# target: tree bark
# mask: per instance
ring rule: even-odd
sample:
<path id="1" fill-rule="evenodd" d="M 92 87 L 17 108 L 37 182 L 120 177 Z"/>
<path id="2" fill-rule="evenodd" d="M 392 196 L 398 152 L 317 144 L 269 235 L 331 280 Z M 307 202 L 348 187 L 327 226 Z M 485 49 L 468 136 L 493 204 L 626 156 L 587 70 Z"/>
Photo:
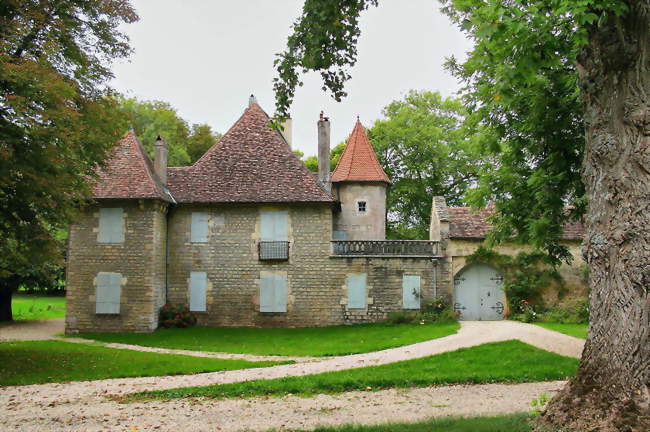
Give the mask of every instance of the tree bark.
<path id="1" fill-rule="evenodd" d="M 650 172 L 650 0 L 628 0 L 629 12 L 619 19 L 610 14 L 604 24 L 594 25 L 589 34 L 589 42 L 578 59 L 586 122 L 586 149 L 583 167 L 583 176 L 589 198 L 583 253 L 590 269 L 589 281 L 591 308 L 590 328 L 578 373 L 550 403 L 538 422 L 539 430 L 549 427 L 579 431 L 646 432 L 650 430 Z"/>
<path id="2" fill-rule="evenodd" d="M 12 301 L 13 290 L 0 287 L 0 322 L 14 321 L 13 320 L 11 303 Z"/>

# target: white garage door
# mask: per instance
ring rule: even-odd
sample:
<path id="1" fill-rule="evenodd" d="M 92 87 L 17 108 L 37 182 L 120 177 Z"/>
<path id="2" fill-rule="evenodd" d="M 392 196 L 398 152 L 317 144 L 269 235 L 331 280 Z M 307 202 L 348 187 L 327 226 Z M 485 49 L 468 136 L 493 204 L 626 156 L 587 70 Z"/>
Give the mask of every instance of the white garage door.
<path id="1" fill-rule="evenodd" d="M 454 279 L 454 309 L 460 313 L 460 320 L 502 320 L 505 306 L 505 295 L 503 289 L 503 279 L 497 270 L 487 265 L 481 264 L 475 264 L 466 268 L 457 275 Z"/>

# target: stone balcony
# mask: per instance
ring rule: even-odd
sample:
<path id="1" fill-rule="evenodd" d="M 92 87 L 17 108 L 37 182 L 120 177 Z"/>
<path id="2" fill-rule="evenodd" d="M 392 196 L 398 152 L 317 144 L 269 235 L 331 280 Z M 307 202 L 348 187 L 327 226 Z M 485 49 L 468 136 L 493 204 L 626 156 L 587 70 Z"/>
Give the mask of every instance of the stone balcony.
<path id="1" fill-rule="evenodd" d="M 440 258 L 439 242 L 435 241 L 411 240 L 372 240 L 368 241 L 356 240 L 336 240 L 332 242 L 332 257 L 362 257 L 385 258 L 395 257 L 406 258 Z"/>

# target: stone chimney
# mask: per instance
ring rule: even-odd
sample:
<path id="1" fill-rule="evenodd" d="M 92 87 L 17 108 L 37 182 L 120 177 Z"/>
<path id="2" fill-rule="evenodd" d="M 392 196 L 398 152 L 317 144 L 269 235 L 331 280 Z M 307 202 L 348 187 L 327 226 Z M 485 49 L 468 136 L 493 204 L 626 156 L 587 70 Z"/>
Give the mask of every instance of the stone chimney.
<path id="1" fill-rule="evenodd" d="M 449 227 L 450 219 L 445 198 L 441 196 L 434 196 L 432 202 L 431 220 L 430 229 L 430 240 L 435 241 L 443 241 L 449 236 Z"/>
<path id="2" fill-rule="evenodd" d="M 321 111 L 318 123 L 318 178 L 328 192 L 331 192 L 330 156 L 330 123 L 328 118 L 324 116 L 323 112 Z"/>
<path id="3" fill-rule="evenodd" d="M 168 148 L 166 143 L 164 139 L 159 135 L 155 142 L 155 148 L 154 169 L 156 174 L 162 183 L 165 185 L 167 184 L 167 170 L 168 152 Z"/>
<path id="4" fill-rule="evenodd" d="M 289 116 L 283 123 L 282 126 L 281 134 L 291 149 L 292 147 L 292 120 Z"/>
<path id="5" fill-rule="evenodd" d="M 256 98 L 252 93 L 249 97 L 249 102 L 248 106 L 250 107 L 254 104 L 257 104 L 257 102 Z"/>

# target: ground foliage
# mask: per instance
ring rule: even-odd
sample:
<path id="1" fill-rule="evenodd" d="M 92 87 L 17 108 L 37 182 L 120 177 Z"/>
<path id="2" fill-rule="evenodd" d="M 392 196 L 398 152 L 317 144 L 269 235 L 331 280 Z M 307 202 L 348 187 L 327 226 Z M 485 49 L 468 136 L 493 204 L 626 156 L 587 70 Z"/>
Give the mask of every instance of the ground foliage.
<path id="1" fill-rule="evenodd" d="M 138 17 L 127 0 L 4 0 L 0 9 L 0 239 L 0 320 L 11 319 L 11 293 L 22 284 L 31 284 L 53 277 L 52 266 L 57 267 L 62 259 L 61 244 L 56 237 L 57 229 L 65 229 L 74 214 L 80 200 L 89 195 L 88 179 L 93 177 L 97 166 L 102 164 L 113 145 L 119 140 L 124 119 L 105 84 L 112 77 L 109 67 L 111 60 L 128 56 L 130 52 L 127 36 L 118 29 L 121 24 L 135 22 Z"/>
<path id="2" fill-rule="evenodd" d="M 25 385 L 50 382 L 62 382 L 145 376 L 162 376 L 211 372 L 271 366 L 290 362 L 253 362 L 241 360 L 233 360 L 213 359 L 171 354 L 161 354 L 108 348 L 95 345 L 57 341 L 22 341 L 20 342 L 0 342 L 0 386 L 9 385 Z"/>
<path id="3" fill-rule="evenodd" d="M 339 393 L 353 391 L 374 391 L 391 388 L 427 387 L 433 385 L 460 384 L 470 383 L 474 384 L 504 382 L 534 382 L 564 379 L 574 374 L 578 364 L 578 359 L 560 356 L 515 340 L 501 342 L 495 342 L 421 358 L 382 365 L 310 375 L 218 385 L 143 392 L 133 395 L 132 400 L 151 399 L 166 399 L 192 397 L 230 398 L 265 396 L 283 396 L 288 394 L 306 396 L 311 396 L 324 393 Z"/>
<path id="4" fill-rule="evenodd" d="M 297 328 L 247 328 L 225 327 L 196 327 L 185 329 L 159 329 L 149 334 L 121 333 L 105 333 L 83 334 L 85 338 L 108 342 L 114 342 L 165 348 L 264 355 L 321 356 L 343 355 L 370 352 L 406 345 L 447 336 L 457 332 L 460 326 L 455 322 L 444 322 L 422 325 L 393 325 L 386 323 Z"/>

